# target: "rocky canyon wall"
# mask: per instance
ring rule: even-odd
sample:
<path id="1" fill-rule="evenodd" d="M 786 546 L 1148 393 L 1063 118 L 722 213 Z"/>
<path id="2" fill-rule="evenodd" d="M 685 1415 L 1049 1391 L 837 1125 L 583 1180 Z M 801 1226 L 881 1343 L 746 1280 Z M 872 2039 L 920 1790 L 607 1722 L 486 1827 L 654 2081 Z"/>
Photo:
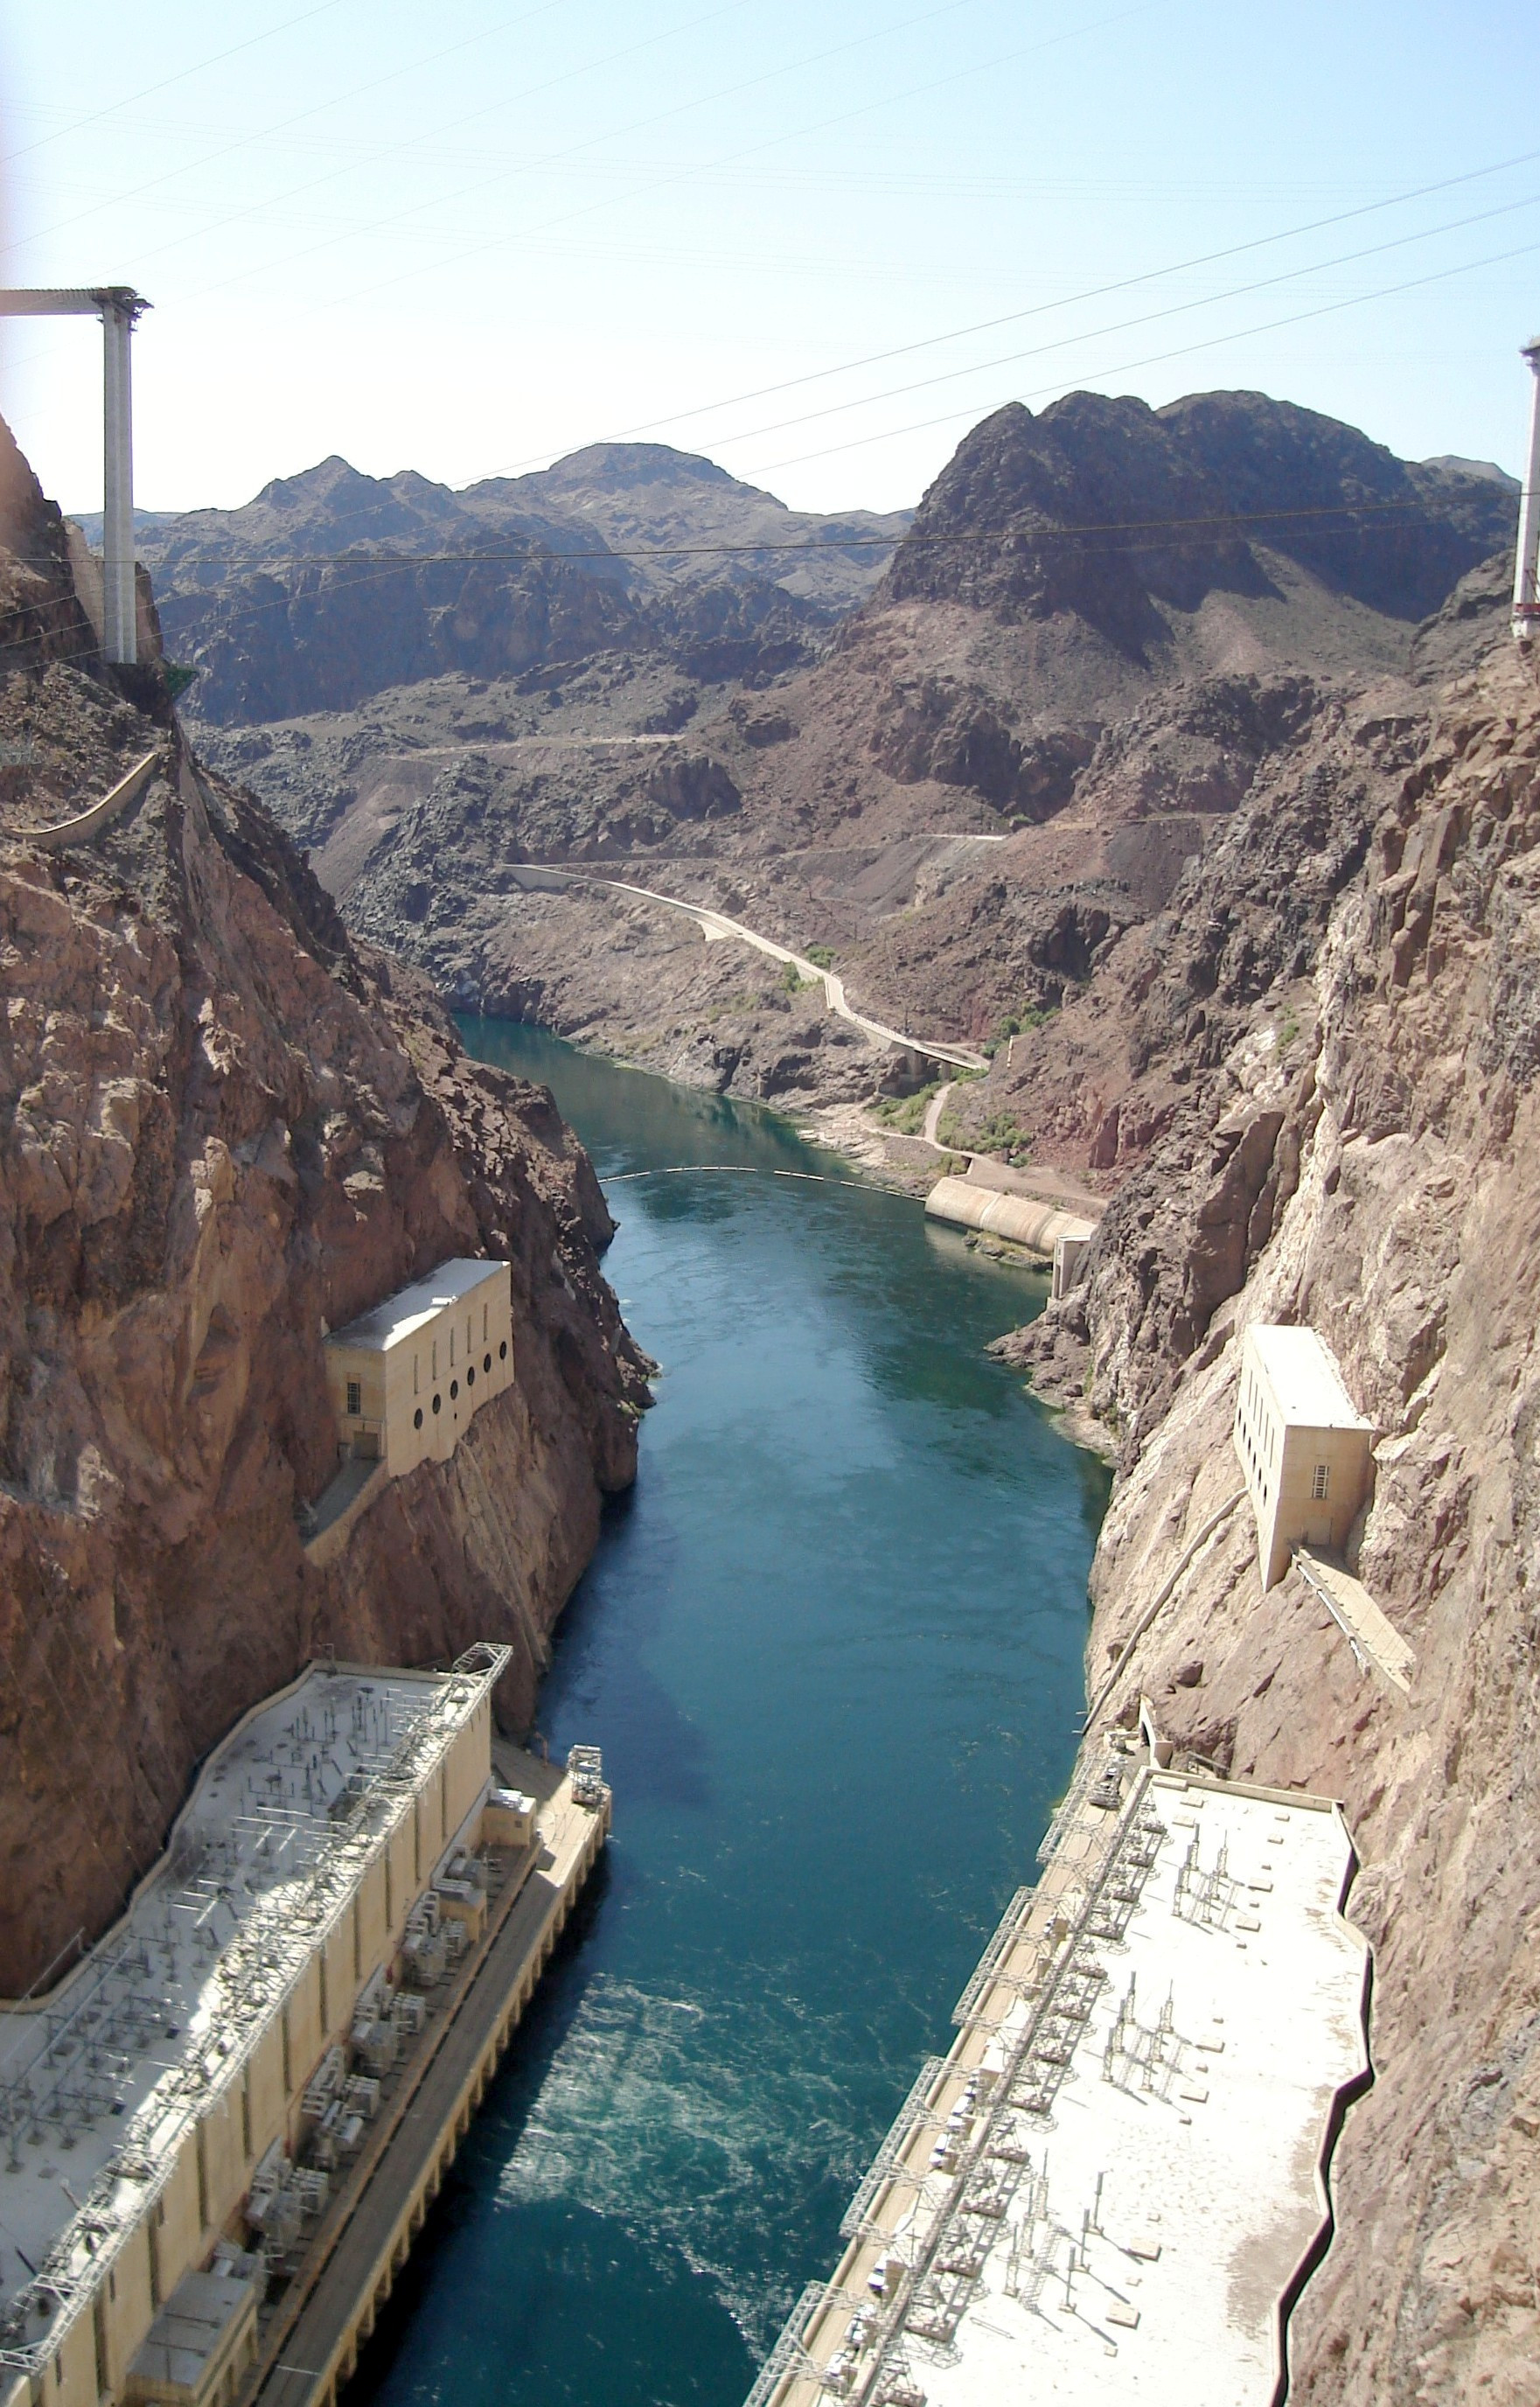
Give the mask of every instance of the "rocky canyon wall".
<path id="1" fill-rule="evenodd" d="M 290 843 L 249 799 L 203 772 L 176 726 L 156 668 L 121 678 L 96 662 L 45 504 L 12 452 L 7 463 L 7 557 L 21 610 L 7 619 L 0 727 L 9 771 L 0 792 L 0 1993 L 24 1991 L 78 1936 L 100 1932 L 157 1852 L 198 1760 L 248 1705 L 319 1653 L 392 1661 L 447 1660 L 478 1637 L 506 1640 L 516 1651 L 500 1709 L 526 1719 L 549 1631 L 593 1545 L 603 1497 L 632 1479 L 646 1373 L 597 1265 L 611 1227 L 589 1163 L 543 1090 L 468 1061 L 425 987 L 354 944 Z M 515 1383 L 479 1413 L 453 1459 L 394 1483 L 325 1569 L 306 1555 L 304 1516 L 336 1467 L 322 1334 L 449 1255 L 488 1252 L 511 1261 Z M 151 748 L 155 767 L 135 802 L 86 847 L 45 853 L 24 833 L 84 805 Z"/>
<path id="2" fill-rule="evenodd" d="M 1315 868 L 1316 899 L 1275 889 L 1271 919 L 1249 909 L 1251 983 L 1233 982 L 1216 1016 L 1167 1014 L 1151 1075 L 1177 1074 L 1182 1116 L 1109 1213 L 1086 1285 L 1014 1346 L 1047 1394 L 1098 1423 L 1121 1472 L 1095 1561 L 1089 1674 L 1098 1719 L 1131 1717 L 1143 1692 L 1176 1745 L 1236 1775 L 1343 1798 L 1362 1862 L 1348 1910 L 1374 1942 L 1373 2088 L 1349 2113 L 1333 2168 L 1338 2236 L 1293 2317 L 1291 2399 L 1358 2407 L 1482 2400 L 1526 2407 L 1540 2394 L 1540 2187 L 1533 2177 L 1540 2113 L 1540 1869 L 1532 1842 L 1540 1793 L 1536 1567 L 1540 1523 L 1540 670 L 1504 640 L 1447 690 L 1426 725 L 1350 730 L 1365 771 L 1295 842 L 1295 871 Z M 1355 1399 L 1378 1428 L 1373 1487 L 1349 1550 L 1362 1579 L 1418 1656 L 1408 1698 L 1361 1663 L 1295 1572 L 1263 1596 L 1247 1503 L 1192 1545 L 1242 1481 L 1230 1439 L 1241 1332 L 1252 1320 L 1311 1323 L 1334 1345 Z M 1192 958 L 1234 961 L 1248 913 L 1195 877 L 1166 930 L 1165 965 L 1176 984 Z M 1270 952 L 1267 933 L 1292 912 L 1303 919 Z"/>

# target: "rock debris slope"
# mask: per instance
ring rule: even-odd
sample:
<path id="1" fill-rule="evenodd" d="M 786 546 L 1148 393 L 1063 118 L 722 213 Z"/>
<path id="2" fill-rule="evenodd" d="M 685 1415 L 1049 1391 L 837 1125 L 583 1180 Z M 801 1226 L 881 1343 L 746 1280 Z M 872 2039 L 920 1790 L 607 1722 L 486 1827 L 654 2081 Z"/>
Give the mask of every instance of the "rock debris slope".
<path id="1" fill-rule="evenodd" d="M 7 438 L 1 463 L 7 617 L 0 625 L 0 1993 L 25 1990 L 79 1934 L 98 1934 L 156 1853 L 199 1759 L 245 1707 L 326 1648 L 358 1659 L 444 1660 L 488 1634 L 516 1647 L 504 1710 L 527 1716 L 549 1631 L 593 1545 L 602 1495 L 631 1481 L 645 1371 L 596 1263 L 611 1227 L 590 1166 L 544 1090 L 470 1063 L 417 978 L 356 947 L 291 845 L 256 805 L 201 769 L 172 720 L 160 671 L 104 672 L 71 584 L 63 531 Z M 452 1460 L 393 1483 L 325 1572 L 306 1558 L 302 1518 L 336 1465 L 321 1334 L 449 1254 L 505 1253 L 513 1266 L 516 1383 L 473 1422 Z M 93 797 L 151 747 L 156 771 L 135 803 L 88 847 L 45 855 L 22 833 Z"/>
<path id="2" fill-rule="evenodd" d="M 1375 1943 L 1374 2089 L 1350 2112 L 1333 2167 L 1339 2236 L 1293 2318 L 1291 2399 L 1350 2407 L 1476 2400 L 1526 2407 L 1540 2394 L 1540 2188 L 1533 2176 L 1540 2115 L 1540 670 L 1502 637 L 1444 692 L 1423 726 L 1345 719 L 1335 773 L 1271 821 L 1237 819 L 1236 846 L 1262 846 L 1261 876 L 1216 850 L 1167 921 L 1165 977 L 1219 1003 L 1199 1025 L 1166 1013 L 1149 1076 L 1180 1079 L 1178 1117 L 1108 1212 L 1086 1285 L 1010 1346 L 1048 1396 L 1101 1421 L 1121 1470 L 1095 1561 L 1090 1685 L 1111 1684 L 1099 1716 L 1129 1716 L 1142 1690 L 1176 1742 L 1236 1775 L 1341 1796 L 1363 1861 L 1348 1909 Z M 1252 1319 L 1310 1322 L 1333 1341 L 1355 1398 L 1379 1430 L 1373 1490 L 1349 1550 L 1360 1574 L 1418 1656 L 1408 1700 L 1359 1663 L 1296 1574 L 1261 1596 L 1250 1516 L 1244 1503 L 1184 1562 L 1193 1540 L 1241 1481 L 1229 1439 L 1241 1331 Z M 1458 605 L 1430 640 L 1446 658 L 1470 628 Z M 1141 1634 L 1142 1617 L 1175 1573 L 1175 1592 Z"/>

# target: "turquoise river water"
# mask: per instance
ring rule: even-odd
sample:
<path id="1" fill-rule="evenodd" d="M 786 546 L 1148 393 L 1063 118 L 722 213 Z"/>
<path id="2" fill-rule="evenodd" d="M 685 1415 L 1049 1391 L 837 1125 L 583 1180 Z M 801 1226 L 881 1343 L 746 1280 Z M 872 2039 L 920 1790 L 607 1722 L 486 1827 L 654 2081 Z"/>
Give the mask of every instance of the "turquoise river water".
<path id="1" fill-rule="evenodd" d="M 737 2407 L 801 2284 L 834 2266 L 839 2215 L 926 2052 L 950 2044 L 949 2011 L 1004 1902 L 1023 1879 L 1072 1761 L 1082 1688 L 1087 1573 L 1105 1495 L 1104 1475 L 980 1349 L 1041 1305 L 1043 1280 L 975 1256 L 908 1201 L 869 1187 L 734 1172 L 852 1175 L 770 1114 L 625 1071 L 511 1023 L 463 1022 L 474 1053 L 547 1081 L 591 1149 L 621 1229 L 606 1262 L 636 1337 L 663 1366 L 634 1493 L 611 1507 L 596 1558 L 559 1628 L 539 1717 L 553 1750 L 597 1742 L 615 1792 L 614 1843 L 474 2128 L 350 2393 L 387 2407 Z M 716 1174 L 623 1180 L 626 1172 L 709 1163 Z"/>

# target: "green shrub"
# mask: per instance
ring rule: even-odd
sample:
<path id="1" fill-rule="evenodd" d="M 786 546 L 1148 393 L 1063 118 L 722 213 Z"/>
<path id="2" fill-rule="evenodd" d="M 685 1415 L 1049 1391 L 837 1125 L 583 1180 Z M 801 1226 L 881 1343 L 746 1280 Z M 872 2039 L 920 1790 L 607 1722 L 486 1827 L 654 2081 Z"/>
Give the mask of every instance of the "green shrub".
<path id="1" fill-rule="evenodd" d="M 914 1135 L 921 1132 L 926 1111 L 940 1081 L 934 1081 L 907 1096 L 879 1096 L 869 1107 L 874 1117 L 898 1133 Z"/>

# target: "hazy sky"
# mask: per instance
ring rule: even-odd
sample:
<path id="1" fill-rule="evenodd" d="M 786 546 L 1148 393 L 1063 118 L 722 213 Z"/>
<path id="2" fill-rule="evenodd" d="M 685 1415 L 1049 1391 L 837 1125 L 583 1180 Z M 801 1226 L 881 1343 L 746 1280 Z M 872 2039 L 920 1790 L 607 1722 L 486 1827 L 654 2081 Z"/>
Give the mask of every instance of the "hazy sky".
<path id="1" fill-rule="evenodd" d="M 1407 0 L 252 0 L 239 10 L 178 0 L 133 10 L 100 0 L 13 0 L 0 40 L 5 283 L 135 283 L 155 305 L 135 339 L 136 483 L 143 506 L 231 504 L 333 451 L 378 475 L 407 465 L 452 484 L 541 464 L 588 441 L 631 434 L 701 450 L 802 506 L 891 506 L 916 500 L 970 423 L 1008 398 L 1040 406 L 1076 385 L 1163 400 L 1213 386 L 1254 386 L 1351 420 L 1407 456 L 1453 451 L 1519 465 L 1529 392 L 1516 347 L 1540 325 L 1540 32 L 1525 8 Z M 49 491 L 78 510 L 100 504 L 100 335 L 92 321 L 5 326 L 0 400 Z"/>

